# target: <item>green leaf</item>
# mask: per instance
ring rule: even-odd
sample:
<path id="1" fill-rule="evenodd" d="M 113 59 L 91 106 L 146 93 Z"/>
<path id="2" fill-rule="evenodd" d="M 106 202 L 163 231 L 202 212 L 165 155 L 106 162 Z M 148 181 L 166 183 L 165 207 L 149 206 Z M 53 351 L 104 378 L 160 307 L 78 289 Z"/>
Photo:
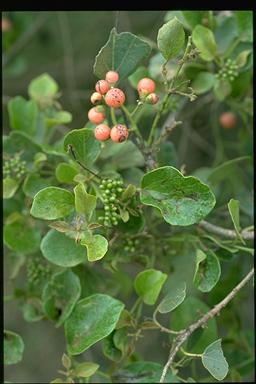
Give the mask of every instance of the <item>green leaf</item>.
<path id="1" fill-rule="evenodd" d="M 137 190 L 136 186 L 132 184 L 129 184 L 123 192 L 121 196 L 121 201 L 127 201 L 134 196 Z"/>
<path id="2" fill-rule="evenodd" d="M 76 212 L 83 214 L 84 213 L 89 221 L 96 207 L 97 201 L 97 197 L 93 195 L 87 193 L 85 187 L 83 183 L 79 183 L 74 189 L 75 199 L 75 204 Z"/>
<path id="3" fill-rule="evenodd" d="M 130 75 L 140 65 L 142 61 L 148 57 L 151 51 L 151 48 L 149 44 L 136 36 L 128 32 L 117 33 L 115 28 L 113 28 L 110 33 L 109 39 L 105 45 L 101 49 L 96 57 L 93 69 L 95 75 L 100 79 L 104 79 L 107 71 L 114 70 L 119 73 L 119 81 L 121 81 Z"/>
<path id="4" fill-rule="evenodd" d="M 128 79 L 130 83 L 133 88 L 137 89 L 138 82 L 143 78 L 148 77 L 149 77 L 149 73 L 147 68 L 143 66 L 141 66 L 137 68 L 135 72 L 132 73 L 132 75 L 130 75 Z"/>
<path id="5" fill-rule="evenodd" d="M 54 112 L 53 116 L 46 116 L 45 120 L 47 124 L 49 127 L 51 126 L 65 124 L 70 123 L 72 120 L 72 114 L 66 111 L 54 111 Z"/>
<path id="6" fill-rule="evenodd" d="M 23 220 L 21 221 L 15 222 L 8 224 L 4 226 L 4 242 L 7 247 L 17 252 L 23 254 L 29 254 L 33 253 L 38 250 L 40 243 L 41 237 L 40 230 L 36 227 L 31 227 Z"/>
<path id="7" fill-rule="evenodd" d="M 23 191 L 26 196 L 31 197 L 33 198 L 36 194 L 36 193 L 45 188 L 50 186 L 52 182 L 52 178 L 43 178 L 37 173 L 30 173 L 32 174 L 28 174 L 24 181 L 22 188 Z"/>
<path id="8" fill-rule="evenodd" d="M 252 11 L 236 11 L 235 14 L 237 21 L 237 23 L 239 35 L 240 40 L 243 41 L 253 42 L 253 15 Z"/>
<path id="9" fill-rule="evenodd" d="M 43 318 L 44 314 L 41 307 L 41 302 L 40 300 L 36 298 L 31 298 L 33 299 L 29 299 L 29 302 L 26 302 L 22 307 L 23 317 L 25 321 L 30 322 L 34 322 L 39 321 Z"/>
<path id="10" fill-rule="evenodd" d="M 157 161 L 160 167 L 163 166 L 170 165 L 176 167 L 177 167 L 178 163 L 178 158 L 176 149 L 175 144 L 169 141 L 164 141 L 164 142 L 160 144 L 160 150 L 157 154 Z"/>
<path id="11" fill-rule="evenodd" d="M 54 97 L 58 91 L 58 86 L 54 79 L 49 75 L 46 73 L 44 73 L 30 82 L 28 89 L 29 96 L 37 101 L 42 102 L 48 101 L 54 98 Z"/>
<path id="12" fill-rule="evenodd" d="M 41 147 L 25 134 L 25 133 L 17 131 L 12 131 L 7 137 L 4 141 L 3 144 L 4 152 L 9 154 L 13 157 L 13 153 L 21 152 L 21 159 L 26 161 L 29 162 L 33 162 L 35 154 L 41 151 Z"/>
<path id="13" fill-rule="evenodd" d="M 228 372 L 229 367 L 227 362 L 223 354 L 223 352 L 221 346 L 221 339 L 218 339 L 208 346 L 204 351 L 202 357 L 202 362 L 204 366 L 210 373 L 214 378 L 220 381 L 224 379 L 226 376 Z"/>
<path id="14" fill-rule="evenodd" d="M 245 50 L 241 52 L 237 57 L 235 62 L 238 67 L 241 68 L 245 66 L 247 62 L 247 60 L 249 56 L 252 52 L 252 50 Z"/>
<path id="15" fill-rule="evenodd" d="M 108 242 L 106 238 L 104 236 L 100 235 L 94 235 L 92 236 L 81 240 L 81 245 L 85 245 L 87 249 L 87 251 L 88 261 L 93 262 L 101 259 L 104 257 L 108 250 Z"/>
<path id="16" fill-rule="evenodd" d="M 74 166 L 73 166 L 70 164 L 62 162 L 63 163 L 59 163 L 55 171 L 55 173 L 57 180 L 61 183 L 71 184 L 74 183 L 74 178 L 79 172 L 79 170 Z"/>
<path id="17" fill-rule="evenodd" d="M 70 269 L 54 274 L 51 279 L 47 284 L 44 289 L 42 297 L 44 310 L 48 318 L 55 322 L 57 327 L 63 324 L 65 320 L 69 317 L 76 303 L 80 296 L 81 290 L 80 280 L 77 275 L 73 273 Z"/>
<path id="18" fill-rule="evenodd" d="M 198 222 L 206 216 L 213 208 L 215 204 L 215 198 L 208 186 L 200 182 L 200 180 L 192 176 L 184 176 L 176 169 L 170 166 L 166 166 L 154 170 L 144 175 L 142 179 L 141 186 L 142 189 L 140 197 L 143 204 L 149 205 L 158 208 L 161 212 L 165 221 L 173 225 L 180 225 L 184 226 L 193 224 Z"/>
<path id="19" fill-rule="evenodd" d="M 196 267 L 193 281 L 195 286 L 202 292 L 207 292 L 211 291 L 218 281 L 220 277 L 221 273 L 221 269 L 219 261 L 217 257 L 213 251 L 209 250 L 204 252 L 197 248 L 196 257 Z"/>
<path id="20" fill-rule="evenodd" d="M 222 101 L 231 93 L 232 89 L 231 85 L 229 81 L 224 79 L 220 79 L 220 80 L 215 81 L 214 86 L 214 93 L 216 97 L 219 101 Z"/>
<path id="21" fill-rule="evenodd" d="M 66 135 L 64 139 L 64 147 L 65 151 L 68 151 L 68 145 L 72 145 L 76 155 L 77 159 L 79 160 L 86 166 L 93 164 L 96 160 L 100 153 L 101 149 L 101 145 L 99 141 L 95 139 L 94 135 L 93 130 L 85 128 L 81 129 L 77 129 L 73 130 Z"/>
<path id="22" fill-rule="evenodd" d="M 121 313 L 124 307 L 123 303 L 105 294 L 94 294 L 77 302 L 72 313 L 65 323 L 65 332 L 67 343 L 68 352 L 72 355 L 80 354 L 99 341 L 103 339 L 113 331 Z"/>
<path id="23" fill-rule="evenodd" d="M 205 60 L 206 61 L 211 61 L 213 60 L 215 56 L 217 51 L 217 47 L 214 36 L 211 30 L 201 25 L 197 25 L 193 31 L 192 34 L 192 40 L 195 46 L 199 49 L 201 53 L 200 54 L 201 58 Z"/>
<path id="24" fill-rule="evenodd" d="M 8 103 L 8 111 L 10 120 L 10 124 L 12 129 L 22 131 L 30 135 L 34 135 L 36 131 L 37 122 L 38 114 L 38 108 L 36 102 L 33 100 L 28 101 L 24 99 L 24 98 L 20 96 L 16 96 L 16 97 L 11 99 Z"/>
<path id="25" fill-rule="evenodd" d="M 109 360 L 113 361 L 118 362 L 122 359 L 122 354 L 120 350 L 116 348 L 116 347 L 113 341 L 113 337 L 115 332 L 114 330 L 110 335 L 103 339 L 102 344 L 102 351 L 105 357 L 106 356 Z"/>
<path id="26" fill-rule="evenodd" d="M 182 25 L 180 21 L 175 17 L 173 19 L 166 23 L 159 29 L 157 39 L 158 48 L 164 57 L 167 61 L 176 56 L 177 56 L 183 47 L 185 40 L 185 33 Z"/>
<path id="27" fill-rule="evenodd" d="M 238 237 L 243 244 L 245 244 L 245 243 L 241 235 L 240 234 L 241 227 L 240 226 L 239 207 L 239 201 L 234 199 L 231 199 L 228 204 L 228 208 L 233 224 Z"/>
<path id="28" fill-rule="evenodd" d="M 67 190 L 57 187 L 48 187 L 39 191 L 34 197 L 30 213 L 34 217 L 46 220 L 53 220 L 64 217 L 70 214 L 74 209 L 74 195 Z"/>
<path id="29" fill-rule="evenodd" d="M 116 383 L 159 383 L 163 368 L 162 365 L 154 362 L 138 361 L 140 362 L 133 362 L 125 366 L 118 371 L 116 375 Z M 164 383 L 178 383 L 181 381 L 172 373 L 173 372 L 169 369 L 165 377 Z"/>
<path id="30" fill-rule="evenodd" d="M 136 292 L 143 300 L 146 304 L 150 305 L 154 305 L 165 282 L 167 278 L 167 274 L 161 272 L 161 271 L 153 269 L 148 269 L 139 273 L 136 277 L 134 283 L 134 287 Z"/>
<path id="31" fill-rule="evenodd" d="M 121 143 L 117 145 L 111 141 L 107 142 L 105 147 L 102 151 L 101 158 L 104 159 L 111 159 L 111 161 L 116 168 L 121 170 L 125 169 L 129 169 L 132 167 L 140 167 L 144 165 L 144 158 L 142 154 L 135 144 L 128 140 L 128 141 Z"/>
<path id="32" fill-rule="evenodd" d="M 45 236 L 42 240 L 40 247 L 43 255 L 47 260 L 57 265 L 64 267 L 71 267 L 80 264 L 86 260 L 86 253 L 85 248 L 78 244 L 72 239 L 68 237 L 64 234 L 58 232 L 54 230 L 50 230 Z"/>
<path id="33" fill-rule="evenodd" d="M 4 364 L 8 365 L 13 364 L 15 364 L 21 361 L 23 356 L 24 347 L 24 343 L 21 337 L 16 333 L 6 330 L 4 330 Z"/>
<path id="34" fill-rule="evenodd" d="M 234 17 L 233 15 L 228 17 L 224 16 L 220 19 L 218 24 L 214 30 L 214 33 L 216 41 L 218 48 L 218 52 L 221 54 L 227 54 L 229 49 L 232 45 L 237 37 L 238 37 L 238 33 L 235 16 Z"/>
<path id="35" fill-rule="evenodd" d="M 251 156 L 244 156 L 236 158 L 227 161 L 223 163 L 219 166 L 215 168 L 214 167 L 208 177 L 208 181 L 209 181 L 213 184 L 217 184 L 221 181 L 226 179 L 235 172 L 237 164 L 244 161 L 249 162 L 253 161 L 252 160 Z"/>
<path id="36" fill-rule="evenodd" d="M 172 311 L 183 302 L 186 296 L 186 283 L 184 282 L 180 282 L 182 283 L 178 283 L 176 287 L 169 293 L 165 296 L 158 306 L 158 311 L 161 313 L 167 313 Z"/>
<path id="37" fill-rule="evenodd" d="M 191 85 L 196 94 L 202 94 L 211 90 L 214 85 L 216 80 L 215 75 L 209 72 L 200 72 L 196 77 L 192 83 Z"/>
<path id="38" fill-rule="evenodd" d="M 171 315 L 170 328 L 176 331 L 180 330 L 185 329 L 190 325 L 195 322 L 211 309 L 203 302 L 197 298 L 192 296 L 187 296 L 183 303 L 174 310 Z M 199 330 L 200 331 L 192 341 L 192 337 L 189 338 L 189 341 L 184 343 L 184 349 L 188 349 L 187 345 L 190 344 L 189 348 L 189 352 L 196 353 L 202 353 L 206 347 L 210 343 L 217 339 L 217 327 L 215 319 L 210 319 L 207 323 L 207 327 Z"/>
<path id="39" fill-rule="evenodd" d="M 16 192 L 19 186 L 19 184 L 15 179 L 8 177 L 3 180 L 3 198 L 6 199 L 12 198 Z"/>
<path id="40" fill-rule="evenodd" d="M 99 364 L 98 364 L 91 362 L 83 362 L 85 363 L 81 363 L 76 366 L 73 372 L 75 377 L 81 377 L 85 378 L 90 377 L 95 374 L 99 367 L 100 367 Z"/>
<path id="41" fill-rule="evenodd" d="M 200 25 L 204 14 L 204 11 L 198 11 L 192 10 L 194 11 L 182 11 L 182 14 L 188 24 L 189 25 L 191 29 L 195 28 L 199 23 Z"/>

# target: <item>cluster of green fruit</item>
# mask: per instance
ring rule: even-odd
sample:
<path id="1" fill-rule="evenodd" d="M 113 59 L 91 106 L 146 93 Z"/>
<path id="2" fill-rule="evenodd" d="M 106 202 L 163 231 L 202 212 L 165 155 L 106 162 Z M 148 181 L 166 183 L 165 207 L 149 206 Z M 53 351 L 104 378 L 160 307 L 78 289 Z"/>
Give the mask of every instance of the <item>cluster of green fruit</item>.
<path id="1" fill-rule="evenodd" d="M 5 161 L 3 167 L 3 174 L 4 178 L 10 177 L 16 179 L 21 179 L 27 171 L 26 166 L 26 161 L 23 160 L 22 161 L 19 153 L 16 153 L 13 158 L 11 158 Z"/>
<path id="2" fill-rule="evenodd" d="M 132 253 L 134 253 L 139 243 L 139 240 L 137 239 L 133 239 L 130 238 L 126 239 L 125 245 L 124 247 L 124 251 Z"/>
<path id="3" fill-rule="evenodd" d="M 238 76 L 238 67 L 236 63 L 230 59 L 227 59 L 227 60 L 224 65 L 215 76 L 219 79 L 226 79 L 232 81 Z"/>
<path id="4" fill-rule="evenodd" d="M 39 257 L 34 257 L 29 258 L 27 264 L 27 280 L 29 285 L 37 285 L 44 280 L 48 279 L 51 273 L 51 269 L 50 266 L 41 262 Z"/>
<path id="5" fill-rule="evenodd" d="M 120 180 L 104 179 L 99 186 L 102 191 L 102 199 L 104 203 L 104 216 L 101 216 L 97 219 L 107 227 L 110 227 L 118 225 L 118 221 L 120 220 L 120 216 L 117 211 L 119 210 L 119 203 L 118 201 L 124 191 L 123 182 Z"/>

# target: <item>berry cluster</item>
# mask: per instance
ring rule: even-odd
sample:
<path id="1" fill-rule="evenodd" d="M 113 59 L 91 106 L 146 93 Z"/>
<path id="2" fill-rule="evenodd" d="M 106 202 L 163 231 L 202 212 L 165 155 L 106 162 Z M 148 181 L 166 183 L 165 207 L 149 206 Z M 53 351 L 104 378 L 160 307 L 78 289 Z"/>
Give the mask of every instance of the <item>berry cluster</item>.
<path id="1" fill-rule="evenodd" d="M 148 78 L 143 78 L 138 82 L 137 89 L 139 93 L 140 99 L 142 101 L 151 104 L 155 104 L 157 103 L 159 99 L 157 95 L 154 93 L 155 87 L 155 83 L 152 79 Z"/>
<path id="2" fill-rule="evenodd" d="M 120 216 L 117 212 L 119 208 L 118 200 L 124 190 L 123 183 L 121 180 L 104 179 L 99 187 L 102 191 L 102 196 L 104 204 L 104 216 L 99 216 L 98 220 L 103 223 L 105 227 L 110 227 L 118 225 L 118 221 L 120 220 Z"/>
<path id="3" fill-rule="evenodd" d="M 233 81 L 238 75 L 238 67 L 235 62 L 228 58 L 224 65 L 215 76 L 219 79 L 226 79 L 230 81 Z"/>
<path id="4" fill-rule="evenodd" d="M 100 80 L 96 83 L 95 88 L 96 92 L 91 95 L 91 100 L 92 104 L 96 105 L 104 102 L 108 106 L 112 108 L 120 108 L 124 104 L 125 100 L 125 94 L 121 89 L 114 87 L 115 83 L 119 80 L 119 76 L 117 72 L 113 71 L 109 71 L 106 75 L 105 80 Z M 103 124 L 104 120 L 106 119 L 105 108 L 102 104 L 94 107 L 89 110 L 88 115 L 89 120 L 93 123 L 97 125 L 94 131 L 95 137 L 97 140 L 102 141 L 108 140 L 110 137 L 113 142 L 119 143 L 127 140 L 129 134 L 126 126 L 122 124 L 118 124 L 112 127 L 112 130 L 107 124 Z"/>
<path id="5" fill-rule="evenodd" d="M 134 253 L 139 243 L 139 240 L 137 239 L 127 239 L 125 243 L 124 250 L 127 252 Z"/>
<path id="6" fill-rule="evenodd" d="M 3 174 L 4 178 L 9 177 L 11 177 L 18 180 L 22 178 L 26 172 L 27 171 L 26 166 L 26 162 L 21 160 L 20 154 L 16 153 L 13 158 L 11 158 L 5 161 L 3 167 Z"/>
<path id="7" fill-rule="evenodd" d="M 51 269 L 49 265 L 47 264 L 43 264 L 40 259 L 39 257 L 32 257 L 28 259 L 27 266 L 27 276 L 28 284 L 31 285 L 37 285 L 48 278 L 51 273 Z"/>

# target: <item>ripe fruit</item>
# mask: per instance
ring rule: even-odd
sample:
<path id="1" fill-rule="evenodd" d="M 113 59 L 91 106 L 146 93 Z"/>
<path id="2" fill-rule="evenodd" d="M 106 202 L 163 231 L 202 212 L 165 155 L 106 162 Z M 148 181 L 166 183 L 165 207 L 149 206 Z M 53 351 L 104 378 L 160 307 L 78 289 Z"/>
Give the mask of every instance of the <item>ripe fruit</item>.
<path id="1" fill-rule="evenodd" d="M 107 105 L 114 108 L 118 108 L 125 103 L 125 95 L 123 91 L 121 89 L 117 88 L 111 88 L 107 93 L 105 97 L 105 101 Z"/>
<path id="2" fill-rule="evenodd" d="M 116 83 L 119 79 L 119 74 L 115 71 L 108 71 L 106 74 L 106 78 L 105 76 L 106 81 L 107 81 L 111 84 L 112 84 Z"/>
<path id="3" fill-rule="evenodd" d="M 143 92 L 144 93 L 150 93 L 154 92 L 155 88 L 155 83 L 152 79 L 148 78 L 142 78 L 138 83 L 137 88 L 139 93 Z"/>
<path id="4" fill-rule="evenodd" d="M 107 93 L 107 92 L 110 88 L 110 87 L 109 83 L 105 80 L 100 80 L 96 83 L 95 87 L 96 91 L 101 94 L 102 94 L 102 95 Z"/>
<path id="5" fill-rule="evenodd" d="M 146 102 L 150 104 L 156 104 L 158 102 L 159 98 L 155 93 L 150 93 L 146 98 Z"/>
<path id="6" fill-rule="evenodd" d="M 88 113 L 88 118 L 91 122 L 95 124 L 99 124 L 103 122 L 106 116 L 102 110 L 97 109 L 97 107 L 94 107 L 90 109 Z"/>
<path id="7" fill-rule="evenodd" d="M 91 100 L 92 104 L 96 104 L 100 103 L 102 99 L 102 95 L 100 93 L 96 92 L 94 92 L 91 96 Z"/>
<path id="8" fill-rule="evenodd" d="M 117 124 L 119 125 L 116 125 L 111 129 L 110 136 L 113 142 L 121 143 L 122 142 L 126 140 L 127 140 L 129 134 L 128 130 L 126 126 L 121 124 Z"/>
<path id="9" fill-rule="evenodd" d="M 230 112 L 225 112 L 220 115 L 219 121 L 222 127 L 226 129 L 231 129 L 235 127 L 236 125 L 236 117 L 234 113 Z"/>
<path id="10" fill-rule="evenodd" d="M 101 124 L 97 126 L 96 127 L 94 131 L 95 137 L 97 140 L 104 141 L 108 139 L 109 139 L 110 135 L 110 131 L 111 131 L 110 127 L 109 127 L 105 124 Z"/>

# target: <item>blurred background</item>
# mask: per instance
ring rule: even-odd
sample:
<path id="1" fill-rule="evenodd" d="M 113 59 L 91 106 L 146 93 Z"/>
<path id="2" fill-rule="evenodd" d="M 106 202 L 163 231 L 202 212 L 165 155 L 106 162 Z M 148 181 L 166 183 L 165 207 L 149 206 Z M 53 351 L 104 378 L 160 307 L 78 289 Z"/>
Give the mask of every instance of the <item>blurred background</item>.
<path id="1" fill-rule="evenodd" d="M 165 21 L 166 11 L 120 11 L 117 18 L 117 11 L 84 11 L 74 12 L 2 12 L 2 21 L 3 75 L 2 79 L 3 99 L 3 132 L 8 135 L 9 129 L 7 103 L 14 96 L 21 95 L 28 99 L 27 88 L 31 80 L 43 73 L 49 73 L 57 82 L 61 91 L 60 101 L 63 109 L 71 112 L 74 118 L 69 125 L 70 129 L 81 128 L 86 124 L 91 95 L 96 81 L 93 71 L 95 57 L 101 47 L 106 43 L 111 29 L 118 23 L 118 32 L 129 31 L 137 35 L 146 37 L 155 42 L 158 30 Z M 180 118 L 185 121 L 180 129 L 174 132 L 172 139 L 177 148 L 179 168 L 184 163 L 189 174 L 196 171 L 202 179 L 207 166 L 218 165 L 223 161 L 234 157 L 252 154 L 252 142 L 249 127 L 240 120 L 236 130 L 222 131 L 212 121 L 211 110 L 207 107 L 212 101 L 212 93 L 203 96 L 193 103 L 185 103 Z M 5 379 L 10 382 L 27 383 L 46 382 L 58 376 L 57 370 L 61 368 L 61 357 L 65 348 L 63 328 L 56 329 L 53 324 L 47 321 L 28 323 L 23 319 L 22 313 L 15 302 L 9 302 L 4 313 L 4 321 L 7 328 L 21 334 L 25 342 L 25 351 L 22 363 L 5 368 Z M 166 358 L 169 346 L 163 343 L 164 337 L 159 336 L 159 332 L 152 331 L 149 337 L 143 340 L 144 348 L 138 351 L 143 353 L 144 359 L 162 363 Z M 237 189 L 237 195 L 232 197 L 240 199 L 245 218 L 241 225 L 249 225 L 252 221 L 252 175 L 249 170 L 245 176 L 246 189 L 242 182 Z M 234 307 L 239 305 L 239 312 L 242 316 L 243 325 L 247 329 L 253 329 L 252 302 L 253 298 L 247 286 L 239 299 L 234 300 Z M 97 345 L 81 356 L 81 362 L 85 359 L 97 361 L 102 359 L 102 352 Z M 226 281 L 232 287 L 249 268 L 246 260 L 240 267 L 234 267 L 234 279 Z M 187 263 L 187 255 L 183 253 L 180 258 L 174 262 L 176 270 L 181 276 L 184 272 L 184 262 Z M 223 103 L 211 103 L 211 107 L 224 111 L 228 107 Z M 106 358 L 102 364 L 107 366 Z M 240 167 L 238 174 L 243 171 Z"/>

